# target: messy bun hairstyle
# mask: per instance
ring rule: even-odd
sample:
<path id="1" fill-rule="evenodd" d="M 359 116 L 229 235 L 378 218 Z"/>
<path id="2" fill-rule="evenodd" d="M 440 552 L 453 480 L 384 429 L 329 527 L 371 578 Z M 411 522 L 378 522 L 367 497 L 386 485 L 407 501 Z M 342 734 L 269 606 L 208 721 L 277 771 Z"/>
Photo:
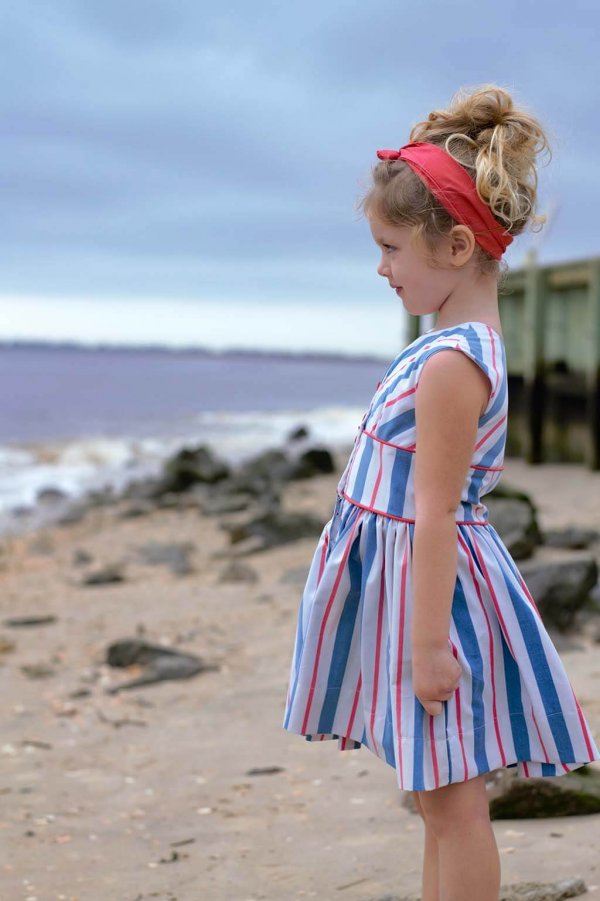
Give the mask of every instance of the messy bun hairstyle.
<path id="1" fill-rule="evenodd" d="M 535 214 L 538 182 L 535 156 L 545 150 L 552 156 L 546 135 L 539 121 L 526 110 L 516 108 L 508 91 L 494 84 L 484 84 L 469 93 L 463 87 L 456 92 L 447 109 L 431 111 L 426 120 L 417 123 L 411 130 L 408 142 L 423 141 L 439 145 L 457 160 L 474 180 L 479 197 L 488 205 L 493 216 L 513 236 L 520 234 L 531 220 L 533 232 L 540 230 L 548 217 Z M 372 185 L 357 206 L 367 214 L 372 213 L 387 224 L 413 227 L 413 238 L 423 245 L 431 265 L 435 266 L 435 252 L 439 236 L 446 235 L 457 222 L 403 159 L 379 161 L 372 169 Z M 503 282 L 509 269 L 505 261 L 498 261 L 476 242 L 473 256 L 479 273 L 496 276 L 498 283 Z"/>

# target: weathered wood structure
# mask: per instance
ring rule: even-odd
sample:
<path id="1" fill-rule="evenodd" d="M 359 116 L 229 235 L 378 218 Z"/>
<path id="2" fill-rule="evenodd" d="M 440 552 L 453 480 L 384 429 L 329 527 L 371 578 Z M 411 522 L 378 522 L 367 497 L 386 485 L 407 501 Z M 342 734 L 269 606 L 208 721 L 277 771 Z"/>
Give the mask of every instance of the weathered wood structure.
<path id="1" fill-rule="evenodd" d="M 506 456 L 521 456 L 531 464 L 547 462 L 580 462 L 595 470 L 600 469 L 600 257 L 543 266 L 537 264 L 535 253 L 531 251 L 524 267 L 511 271 L 499 295 L 500 313 L 507 357 L 510 401 Z M 412 340 L 425 330 L 417 316 L 411 319 Z"/>

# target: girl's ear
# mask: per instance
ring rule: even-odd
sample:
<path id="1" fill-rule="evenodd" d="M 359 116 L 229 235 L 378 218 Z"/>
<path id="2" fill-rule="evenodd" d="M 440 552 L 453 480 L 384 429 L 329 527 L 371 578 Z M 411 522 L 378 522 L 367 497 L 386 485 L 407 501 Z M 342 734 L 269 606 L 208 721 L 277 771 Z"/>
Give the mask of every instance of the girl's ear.
<path id="1" fill-rule="evenodd" d="M 450 233 L 450 260 L 453 265 L 463 265 L 469 260 L 473 253 L 475 248 L 475 239 L 473 233 L 469 227 L 461 224 L 454 226 Z"/>

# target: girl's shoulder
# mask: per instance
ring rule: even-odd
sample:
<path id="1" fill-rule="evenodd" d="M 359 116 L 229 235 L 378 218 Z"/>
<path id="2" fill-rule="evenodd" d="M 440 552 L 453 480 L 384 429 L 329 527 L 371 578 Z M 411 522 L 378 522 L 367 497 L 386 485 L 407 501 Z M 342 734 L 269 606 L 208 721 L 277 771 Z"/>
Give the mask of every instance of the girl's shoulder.
<path id="1" fill-rule="evenodd" d="M 475 362 L 494 383 L 506 371 L 506 352 L 502 336 L 488 324 L 476 321 L 471 321 L 445 329 L 433 330 L 421 336 L 413 343 L 415 356 L 414 361 L 420 370 L 428 358 L 443 349 L 454 349 L 459 350 Z"/>
<path id="2" fill-rule="evenodd" d="M 479 419 L 479 429 L 487 429 L 491 426 L 496 426 L 499 434 L 505 428 L 508 414 L 508 388 L 505 347 L 501 335 L 487 324 L 479 322 L 467 322 L 446 329 L 434 330 L 420 336 L 404 348 L 401 354 L 393 361 L 378 386 L 366 418 L 367 429 L 383 440 L 411 447 L 416 439 L 415 422 L 415 405 L 417 388 L 426 361 L 434 354 L 447 349 L 453 349 L 463 353 L 476 363 L 488 378 L 491 386 L 488 404 Z"/>
<path id="3" fill-rule="evenodd" d="M 404 381 L 417 382 L 424 364 L 430 356 L 444 349 L 457 349 L 469 357 L 492 379 L 496 381 L 506 373 L 506 353 L 502 336 L 488 324 L 477 321 L 470 321 L 444 329 L 431 330 L 419 336 L 406 346 L 387 368 L 380 384 L 388 385 L 395 383 L 398 378 Z"/>

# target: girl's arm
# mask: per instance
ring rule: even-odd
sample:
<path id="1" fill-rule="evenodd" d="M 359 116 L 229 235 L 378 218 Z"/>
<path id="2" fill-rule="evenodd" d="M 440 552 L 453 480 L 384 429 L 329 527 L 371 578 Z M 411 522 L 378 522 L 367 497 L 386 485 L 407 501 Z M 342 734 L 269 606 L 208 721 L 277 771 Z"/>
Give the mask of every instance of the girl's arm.
<path id="1" fill-rule="evenodd" d="M 448 648 L 451 608 L 457 572 L 457 538 L 456 513 L 476 442 L 478 419 L 487 405 L 492 386 L 484 372 L 464 353 L 445 347 L 430 357 L 422 367 L 415 399 L 416 435 L 415 484 L 415 518 L 412 571 L 413 597 L 412 644 L 414 654 Z"/>

